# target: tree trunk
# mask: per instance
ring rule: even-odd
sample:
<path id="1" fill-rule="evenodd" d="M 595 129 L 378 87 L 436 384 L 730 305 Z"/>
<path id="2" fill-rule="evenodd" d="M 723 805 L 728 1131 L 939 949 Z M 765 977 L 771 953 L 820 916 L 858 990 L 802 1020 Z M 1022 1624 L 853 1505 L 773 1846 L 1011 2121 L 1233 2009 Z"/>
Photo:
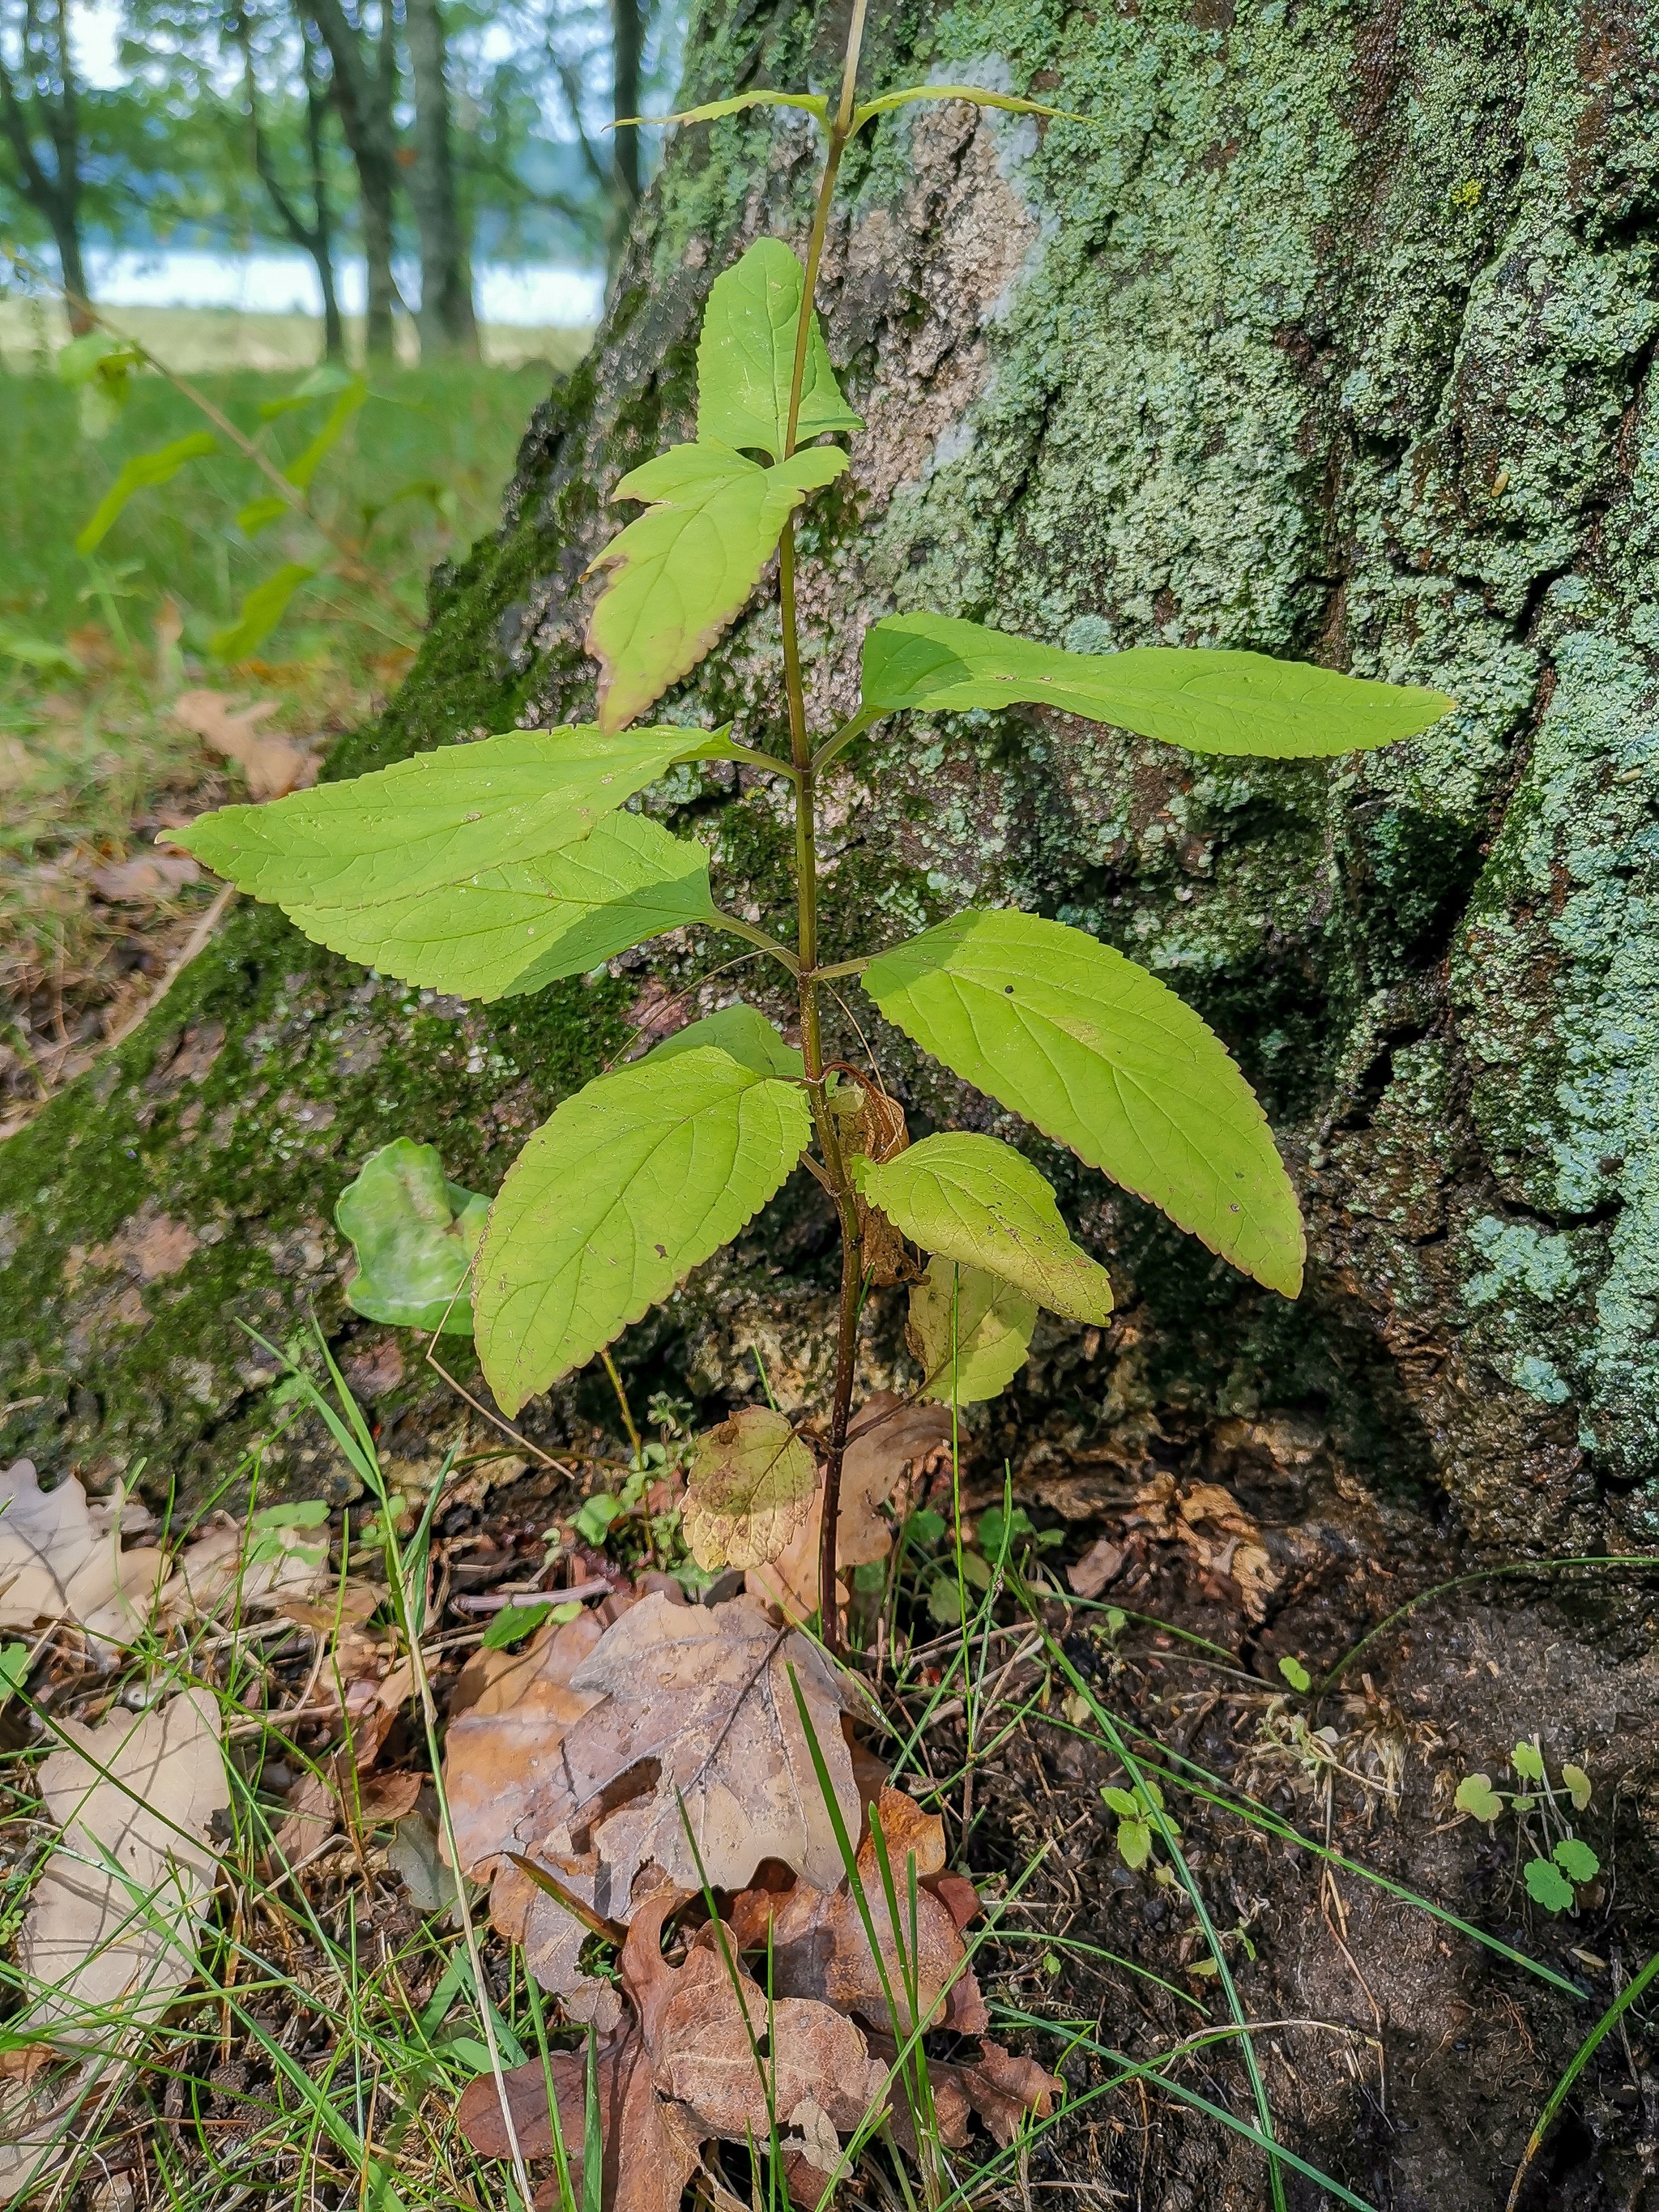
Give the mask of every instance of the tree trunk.
<path id="1" fill-rule="evenodd" d="M 417 319 L 423 360 L 447 354 L 477 358 L 478 348 L 467 246 L 457 199 L 447 64 L 447 39 L 439 0 L 405 0 L 405 30 L 415 94 L 414 159 L 408 182 L 422 244 L 422 299 Z"/>
<path id="2" fill-rule="evenodd" d="M 365 351 L 370 360 L 391 359 L 395 349 L 394 312 L 399 298 L 392 266 L 395 241 L 394 209 L 398 152 L 394 116 L 397 80 L 395 23 L 390 0 L 381 0 L 380 20 L 372 56 L 368 37 L 347 18 L 340 0 L 306 0 L 306 11 L 330 51 L 337 109 L 359 179 L 359 210 L 366 269 Z"/>
<path id="3" fill-rule="evenodd" d="M 333 363 L 345 361 L 344 333 L 335 280 L 333 213 L 328 183 L 324 128 L 331 97 L 329 88 L 320 81 L 311 25 L 301 22 L 302 69 L 307 97 L 307 138 L 314 218 L 310 251 L 317 269 L 324 307 L 325 360 Z"/>
<path id="4" fill-rule="evenodd" d="M 864 622 L 891 608 L 939 607 L 1088 651 L 1159 641 L 1245 647 L 1445 687 L 1462 711 L 1413 745 L 1328 766 L 1206 761 L 1041 712 L 897 732 L 848 766 L 834 801 L 826 957 L 896 939 L 966 899 L 1063 915 L 1149 963 L 1216 1024 L 1260 1090 L 1304 1197 L 1312 1259 L 1295 1306 L 1249 1286 L 1133 1199 L 1038 1146 L 1120 1299 L 1105 1332 L 1047 1323 L 1023 1382 L 979 1427 L 1023 1480 L 1084 1452 L 1133 1468 L 1153 1445 L 1291 1480 L 1315 1462 L 1375 1489 L 1443 1490 L 1481 1544 L 1580 1549 L 1658 1535 L 1659 933 L 1652 791 L 1659 437 L 1650 400 L 1658 317 L 1641 100 L 1659 40 L 1651 0 L 1582 19 L 1560 3 L 1472 21 L 1417 0 L 1264 8 L 1146 0 L 1133 11 L 1003 13 L 1000 55 L 964 11 L 929 15 L 925 56 L 878 50 L 867 82 L 970 76 L 1092 115 L 1089 126 L 928 106 L 894 118 L 830 239 L 825 296 L 830 348 L 866 418 L 846 491 L 815 509 L 801 580 L 817 726 L 848 710 Z M 313 1304 L 337 1336 L 380 1340 L 344 1314 L 332 1204 L 368 1149 L 403 1133 L 436 1141 L 457 1180 L 493 1188 L 531 1128 L 647 1016 L 727 955 L 696 943 L 495 1007 L 463 1008 L 364 976 L 246 903 L 138 1036 L 0 1152 L 6 1444 L 106 1477 L 144 1453 L 157 1480 L 220 1472 L 265 1419 L 238 1315 L 281 1340 Z M 642 213 L 594 356 L 538 411 L 498 536 L 437 580 L 423 657 L 383 720 L 339 747 L 337 775 L 477 731 L 581 718 L 592 706 L 581 572 L 617 525 L 617 477 L 691 427 L 694 342 L 708 283 L 763 226 L 803 236 L 811 125 L 774 109 L 679 134 Z M 799 1176 L 734 1250 L 622 1343 L 624 1359 L 711 1400 L 749 1392 L 750 1340 L 795 1394 L 822 1380 L 834 1277 L 822 1200 Z M 686 97 L 830 81 L 840 17 L 779 7 L 718 21 L 693 54 Z M 714 843 L 726 902 L 776 898 L 779 835 L 714 767 L 659 803 Z M 758 733 L 777 713 L 776 628 L 760 612 L 738 621 L 683 700 Z M 996 1118 L 923 1066 L 855 995 L 851 1009 L 914 1117 Z M 409 1338 L 361 1369 L 392 1422 L 422 1397 Z M 895 1358 L 899 1314 L 874 1301 L 872 1374 Z M 532 1416 L 560 1435 L 572 1393 Z"/>
<path id="5" fill-rule="evenodd" d="M 96 326 L 89 313 L 81 231 L 82 177 L 78 92 L 64 0 L 58 0 L 48 27 L 31 12 L 23 30 L 19 76 L 15 77 L 0 58 L 0 130 L 15 164 L 16 189 L 48 225 L 57 252 L 70 337 L 84 337 Z M 53 149 L 50 166 L 40 158 L 44 141 Z"/>
<path id="6" fill-rule="evenodd" d="M 613 117 L 617 123 L 640 115 L 643 28 L 641 0 L 611 0 L 613 33 Z M 618 128 L 615 131 L 614 167 L 617 195 L 625 222 L 630 217 L 640 197 L 641 170 L 638 130 Z"/>

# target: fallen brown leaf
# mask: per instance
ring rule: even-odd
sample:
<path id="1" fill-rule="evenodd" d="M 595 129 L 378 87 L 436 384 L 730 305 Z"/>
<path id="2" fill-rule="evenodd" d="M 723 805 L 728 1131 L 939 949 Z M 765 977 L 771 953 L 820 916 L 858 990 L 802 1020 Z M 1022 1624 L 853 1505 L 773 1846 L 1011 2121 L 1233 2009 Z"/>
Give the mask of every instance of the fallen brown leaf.
<path id="1" fill-rule="evenodd" d="M 875 1393 L 854 1415 L 843 1462 L 837 1524 L 837 1560 L 842 1571 L 885 1558 L 891 1547 L 891 1531 L 879 1509 L 898 1488 L 907 1469 L 917 1473 L 948 1445 L 952 1431 L 950 1409 L 935 1402 L 905 1407 L 891 1392 Z M 775 1560 L 746 1574 L 747 1592 L 778 1607 L 789 1621 L 803 1622 L 817 1611 L 822 1508 L 820 1491 L 802 1528 Z"/>
<path id="2" fill-rule="evenodd" d="M 849 1694 L 819 1649 L 795 1632 L 775 1628 L 762 1608 L 746 1597 L 710 1607 L 678 1606 L 654 1593 L 623 1614 L 571 1675 L 572 1687 L 601 1698 L 565 1734 L 559 1753 L 569 1808 L 563 1824 L 580 1849 L 587 1827 L 602 1861 L 598 1909 L 608 1917 L 626 1917 L 635 1875 L 653 1862 L 676 1887 L 740 1889 L 769 1857 L 822 1885 L 834 1881 L 841 1867 L 833 1825 L 821 1794 L 792 1684 L 797 1682 L 844 1820 L 856 1821 L 860 1804 L 842 1723 Z"/>
<path id="3" fill-rule="evenodd" d="M 156 853 L 102 866 L 92 873 L 91 887 L 101 899 L 120 902 L 151 902 L 176 896 L 179 890 L 200 880 L 202 871 L 190 854 Z"/>
<path id="4" fill-rule="evenodd" d="M 703 2142 L 714 2137 L 740 2143 L 768 2140 L 772 2110 L 820 2157 L 827 2152 L 826 2130 L 851 2131 L 882 2092 L 885 2075 L 855 2024 L 819 2001 L 768 1998 L 750 1976 L 730 1972 L 708 1929 L 702 1930 L 678 1968 L 662 1957 L 663 1923 L 685 1897 L 671 1889 L 640 1905 L 623 1949 L 619 1971 L 631 2010 L 625 2028 L 598 2054 L 599 2091 L 605 2142 L 605 2202 L 608 2212 L 674 2212 Z M 528 2157 L 546 2156 L 553 2148 L 544 2081 L 539 2061 L 507 2074 L 505 2082 L 521 2148 Z M 465 2091 L 456 2114 L 463 2133 L 483 2155 L 505 2156 L 509 2148 L 495 2078 L 482 2075 Z M 584 2062 L 580 2054 L 558 2054 L 551 2064 L 567 2157 L 577 2166 L 584 2152 Z M 769 2036 L 763 2062 L 757 2063 L 756 2043 Z"/>
<path id="5" fill-rule="evenodd" d="M 905 2034 L 914 2027 L 906 1991 L 914 1983 L 920 2013 L 933 2027 L 965 2034 L 982 2034 L 990 2023 L 960 1935 L 961 1891 L 973 1887 L 956 1877 L 959 1888 L 944 1896 L 934 1887 L 944 1871 L 944 1825 L 901 1791 L 884 1787 L 877 1805 L 899 1918 L 896 1941 L 873 1832 L 866 1837 L 856 1855 L 864 1908 L 845 1881 L 830 1893 L 801 1881 L 782 1896 L 750 1889 L 734 1899 L 731 1915 L 733 1942 L 743 1952 L 765 1952 L 770 1923 L 773 1988 L 781 1996 L 819 1998 L 876 2027 L 890 2028 L 896 2014 Z M 914 1917 L 910 1895 L 912 1866 L 916 1875 Z"/>
<path id="6" fill-rule="evenodd" d="M 45 1814 L 59 1830 L 59 1839 L 35 1884 L 18 1940 L 18 1966 L 32 2002 L 23 2016 L 8 2025 L 42 2034 L 59 2049 L 104 2052 L 164 2011 L 195 1972 L 196 1934 L 211 1895 L 217 1865 L 209 1824 L 230 1806 L 217 1705 L 205 1692 L 185 1691 L 165 1705 L 137 1716 L 118 1706 L 94 1727 L 66 1720 L 57 1724 L 67 1744 L 48 1755 L 39 1771 Z"/>
<path id="7" fill-rule="evenodd" d="M 145 1626 L 166 1565 L 161 1551 L 147 1547 L 122 1548 L 122 1533 L 139 1533 L 152 1525 L 148 1510 L 118 1488 L 109 1498 L 88 1501 L 79 1479 L 68 1475 L 50 1493 L 40 1491 L 33 1462 L 21 1458 L 0 1473 L 0 1628 L 27 1628 L 65 1617 L 84 1628 L 98 1663 L 112 1664 L 116 1649 L 132 1642 Z"/>
<path id="8" fill-rule="evenodd" d="M 320 769 L 320 756 L 282 736 L 261 732 L 258 726 L 281 702 L 270 700 L 236 708 L 225 693 L 203 688 L 181 693 L 172 706 L 175 719 L 222 755 L 236 762 L 246 775 L 251 797 L 256 803 L 276 799 L 314 783 Z"/>
<path id="9" fill-rule="evenodd" d="M 1122 1547 L 1102 1537 L 1066 1571 L 1070 1585 L 1075 1595 L 1092 1600 L 1121 1572 L 1125 1556 Z"/>
<path id="10" fill-rule="evenodd" d="M 1269 1599 L 1281 1578 L 1271 1562 L 1258 1525 L 1227 1490 L 1217 1484 L 1198 1483 L 1182 1490 L 1167 1470 L 1139 1490 L 1123 1525 L 1158 1540 L 1182 1544 L 1206 1576 L 1230 1583 L 1237 1593 L 1248 1617 L 1255 1622 L 1265 1618 Z"/>

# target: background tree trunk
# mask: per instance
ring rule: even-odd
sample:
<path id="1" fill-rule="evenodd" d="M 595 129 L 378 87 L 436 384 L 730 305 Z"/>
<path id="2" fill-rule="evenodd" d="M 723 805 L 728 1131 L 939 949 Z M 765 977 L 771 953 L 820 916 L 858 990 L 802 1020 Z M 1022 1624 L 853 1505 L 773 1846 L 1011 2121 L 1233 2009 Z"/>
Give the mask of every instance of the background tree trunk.
<path id="1" fill-rule="evenodd" d="M 1413 746 L 1328 767 L 1205 762 L 1042 713 L 898 733 L 846 771 L 830 842 L 827 957 L 902 936 L 964 899 L 1010 902 L 1076 921 L 1147 962 L 1217 1024 L 1261 1090 L 1304 1198 L 1313 1261 L 1297 1305 L 1258 1292 L 1103 1182 L 1038 1147 L 1121 1300 L 1106 1332 L 1046 1323 L 1022 1385 L 981 1431 L 1031 1481 L 1048 1458 L 1133 1468 L 1152 1446 L 1294 1473 L 1316 1458 L 1370 1486 L 1443 1486 L 1481 1543 L 1566 1547 L 1658 1534 L 1659 1013 L 1653 802 L 1659 435 L 1649 400 L 1658 316 L 1648 128 L 1659 39 L 1653 4 L 1452 15 L 1428 0 L 1144 3 L 1136 12 L 986 5 L 928 14 L 922 60 L 894 16 L 868 80 L 972 76 L 1098 118 L 1045 126 L 950 105 L 908 111 L 855 166 L 826 270 L 830 344 L 868 420 L 844 489 L 814 508 L 802 582 L 817 721 L 850 704 L 864 621 L 928 605 L 1085 649 L 1158 641 L 1249 647 L 1446 687 L 1462 711 Z M 334 1199 L 369 1148 L 400 1133 L 434 1139 L 458 1179 L 491 1188 L 537 1120 L 724 952 L 696 942 L 522 1001 L 471 1010 L 364 977 L 246 905 L 142 1032 L 0 1152 L 6 1444 L 106 1477 L 146 1452 L 155 1479 L 216 1471 L 267 1418 L 252 1388 L 269 1367 L 231 1317 L 289 1336 L 307 1304 L 343 1329 Z M 696 333 L 708 283 L 764 227 L 800 235 L 814 155 L 806 124 L 777 110 L 681 133 L 643 210 L 595 355 L 537 412 L 498 538 L 438 578 L 422 662 L 382 720 L 339 748 L 335 774 L 483 730 L 579 717 L 592 706 L 581 571 L 619 520 L 605 503 L 617 476 L 690 426 Z M 734 1253 L 623 1342 L 623 1358 L 709 1397 L 753 1391 L 752 1340 L 790 1395 L 822 1376 L 831 1264 L 822 1204 L 799 1176 Z M 687 97 L 830 79 L 841 16 L 780 3 L 714 15 L 692 43 Z M 672 787 L 715 848 L 727 899 L 776 897 L 783 848 L 769 813 L 737 808 L 728 769 Z M 775 712 L 777 635 L 763 612 L 740 620 L 687 696 L 756 731 Z M 952 1094 L 855 1000 L 854 1012 L 918 1123 L 948 1109 L 1000 1127 L 992 1109 Z M 392 1423 L 422 1398 L 409 1339 L 361 1369 Z M 878 1310 L 873 1371 L 896 1344 L 897 1308 Z M 739 982 L 770 1003 L 755 968 L 704 987 L 699 1004 Z M 557 1434 L 569 1394 L 534 1416 Z"/>
<path id="2" fill-rule="evenodd" d="M 360 21 L 349 19 L 340 0 L 303 0 L 307 11 L 328 49 L 332 70 L 335 101 L 359 181 L 359 216 L 366 264 L 365 351 L 370 360 L 390 358 L 394 351 L 394 313 L 399 296 L 392 269 L 398 149 L 394 115 L 398 75 L 395 17 L 391 0 L 381 0 L 378 27 L 372 36 Z"/>
<path id="3" fill-rule="evenodd" d="M 467 242 L 457 197 L 447 61 L 447 38 L 439 0 L 405 0 L 405 29 L 415 100 L 412 161 L 408 184 L 421 239 L 422 295 L 417 320 L 423 360 L 447 353 L 477 358 L 478 349 Z"/>

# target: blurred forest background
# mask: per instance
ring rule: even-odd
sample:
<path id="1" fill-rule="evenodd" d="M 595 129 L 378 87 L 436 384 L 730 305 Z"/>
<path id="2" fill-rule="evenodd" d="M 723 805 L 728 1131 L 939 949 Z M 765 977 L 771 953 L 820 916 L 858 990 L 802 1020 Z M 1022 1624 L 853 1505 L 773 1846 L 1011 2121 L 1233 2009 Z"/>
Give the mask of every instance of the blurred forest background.
<path id="1" fill-rule="evenodd" d="M 265 797 L 313 775 L 331 737 L 374 709 L 413 657 L 429 570 L 491 525 L 524 424 L 555 374 L 580 358 L 661 133 L 607 128 L 618 117 L 666 112 L 678 73 L 684 10 L 677 0 L 0 0 L 0 1138 L 12 1132 L 138 1017 L 202 932 L 213 890 L 184 857 L 155 851 L 155 831 L 230 797 Z"/>

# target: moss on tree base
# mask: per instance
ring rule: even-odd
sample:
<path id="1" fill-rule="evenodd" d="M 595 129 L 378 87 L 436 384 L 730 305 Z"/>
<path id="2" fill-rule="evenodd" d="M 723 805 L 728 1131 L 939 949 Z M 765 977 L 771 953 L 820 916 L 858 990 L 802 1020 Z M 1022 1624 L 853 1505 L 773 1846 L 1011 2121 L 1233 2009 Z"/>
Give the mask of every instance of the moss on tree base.
<path id="1" fill-rule="evenodd" d="M 940 73 L 1036 92 L 1098 121 L 1047 126 L 951 106 L 908 111 L 856 156 L 825 268 L 830 343 L 870 428 L 802 538 L 812 707 L 825 727 L 851 699 L 864 621 L 927 605 L 1087 650 L 1152 641 L 1245 646 L 1443 687 L 1460 714 L 1408 747 L 1329 768 L 1203 761 L 1043 713 L 908 726 L 850 756 L 829 799 L 829 957 L 892 940 L 963 901 L 1016 903 L 1085 926 L 1146 963 L 1214 1021 L 1262 1092 L 1304 1195 L 1313 1247 L 1309 1289 L 1295 1309 L 1252 1289 L 1093 1176 L 1045 1159 L 1120 1294 L 1112 1330 L 1049 1334 L 991 1441 L 1026 1453 L 1204 1445 L 1212 1455 L 1330 1454 L 1369 1480 L 1443 1483 L 1483 1541 L 1560 1544 L 1659 1530 L 1647 1484 L 1659 1444 L 1659 950 L 1652 801 L 1659 455 L 1648 397 L 1659 307 L 1647 201 L 1657 25 L 1650 4 L 1604 14 L 1593 40 L 1557 8 L 1449 19 L 1437 5 L 1152 4 L 1085 18 L 1046 0 L 990 1 L 889 18 L 873 79 Z M 286 1339 L 313 1304 L 325 1330 L 346 1328 L 331 1204 L 367 1150 L 399 1133 L 436 1141 L 454 1178 L 491 1188 L 528 1129 L 651 1012 L 726 957 L 695 937 L 531 1002 L 470 1011 L 365 976 L 245 908 L 136 1037 L 0 1152 L 0 1383 L 6 1447 L 106 1477 L 147 1456 L 150 1479 L 198 1483 L 259 1425 L 262 1359 L 234 1321 Z M 434 581 L 432 629 L 404 693 L 331 764 L 349 774 L 458 736 L 577 716 L 592 704 L 582 571 L 617 523 L 605 503 L 617 477 L 688 424 L 694 335 L 708 282 L 753 234 L 802 230 L 810 125 L 770 110 L 679 136 L 643 216 L 597 351 L 532 422 L 501 534 Z M 750 1239 L 623 1348 L 713 1396 L 745 1389 L 743 1344 L 757 1333 L 805 1389 L 817 1366 L 826 1236 L 810 1192 L 788 1189 Z M 726 769 L 679 771 L 651 803 L 711 841 L 726 899 L 776 901 L 787 850 L 773 804 Z M 782 6 L 708 16 L 693 37 L 690 92 L 826 77 L 836 27 Z M 679 701 L 761 737 L 777 711 L 775 617 L 742 618 Z M 913 1112 L 1000 1128 L 988 1106 L 950 1093 L 860 1005 L 853 1008 Z M 702 985 L 710 994 L 769 988 L 748 965 Z"/>

